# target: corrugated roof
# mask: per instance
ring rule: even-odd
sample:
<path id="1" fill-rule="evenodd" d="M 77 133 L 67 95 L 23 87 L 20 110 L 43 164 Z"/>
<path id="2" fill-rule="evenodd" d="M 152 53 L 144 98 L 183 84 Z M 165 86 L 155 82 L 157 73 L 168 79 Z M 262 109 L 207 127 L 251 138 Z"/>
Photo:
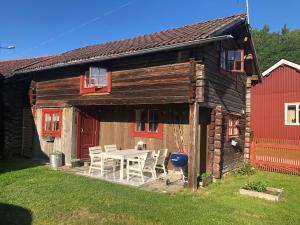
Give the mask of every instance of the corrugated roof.
<path id="1" fill-rule="evenodd" d="M 7 64 L 0 61 L 0 70 L 4 75 L 13 71 L 25 72 L 58 66 L 64 66 L 69 63 L 74 62 L 83 62 L 93 58 L 97 59 L 106 56 L 113 56 L 128 53 L 133 53 L 144 50 L 162 47 L 166 46 L 166 47 L 194 41 L 198 40 L 202 40 L 220 35 L 220 32 L 224 31 L 229 27 L 245 19 L 247 15 L 243 14 L 239 14 L 223 18 L 220 18 L 192 24 L 149 34 L 121 40 L 97 44 L 65 52 L 65 53 L 47 58 L 38 62 L 33 60 L 32 65 L 27 65 L 27 59 L 8 61 L 7 69 L 5 65 L 1 68 L 1 64 Z M 23 64 L 22 60 L 26 66 L 20 66 Z M 40 60 L 40 57 L 36 58 Z"/>

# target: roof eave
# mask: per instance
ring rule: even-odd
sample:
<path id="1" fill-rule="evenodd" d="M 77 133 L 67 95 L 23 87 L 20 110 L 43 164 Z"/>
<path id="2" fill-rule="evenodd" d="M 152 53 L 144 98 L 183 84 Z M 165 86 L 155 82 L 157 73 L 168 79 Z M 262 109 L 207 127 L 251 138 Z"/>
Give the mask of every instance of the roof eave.
<path id="1" fill-rule="evenodd" d="M 145 54 L 158 52 L 162 51 L 173 50 L 200 45 L 211 42 L 219 41 L 228 39 L 232 39 L 234 37 L 231 35 L 222 35 L 220 36 L 210 37 L 203 39 L 199 39 L 191 41 L 179 43 L 171 45 L 162 46 L 135 51 L 133 52 L 128 52 L 106 56 L 100 56 L 86 59 L 82 59 L 54 65 L 37 68 L 29 70 L 17 71 L 5 77 L 5 78 L 9 78 L 17 74 L 24 74 L 34 72 L 42 71 L 70 66 L 73 65 L 79 65 L 87 63 L 97 62 L 121 58 L 133 56 L 136 56 Z"/>
<path id="2" fill-rule="evenodd" d="M 284 59 L 282 59 L 275 64 L 262 73 L 263 78 L 264 77 L 268 75 L 274 70 L 283 65 L 286 65 L 291 67 L 299 71 L 300 71 L 300 65 L 289 61 Z"/>

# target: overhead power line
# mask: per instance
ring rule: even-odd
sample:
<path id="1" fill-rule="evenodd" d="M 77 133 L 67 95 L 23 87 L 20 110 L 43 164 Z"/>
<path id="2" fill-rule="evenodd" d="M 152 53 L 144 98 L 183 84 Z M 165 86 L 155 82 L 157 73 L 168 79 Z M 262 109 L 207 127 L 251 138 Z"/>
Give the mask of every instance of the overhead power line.
<path id="1" fill-rule="evenodd" d="M 50 38 L 30 48 L 31 49 L 35 49 L 48 44 L 57 40 L 63 37 L 67 34 L 74 32 L 77 30 L 82 28 L 90 24 L 100 20 L 114 13 L 115 13 L 124 8 L 127 7 L 135 2 L 137 0 L 132 0 L 113 9 L 106 12 L 100 16 L 95 17 L 87 21 L 76 26 L 65 31 Z M 24 53 L 28 51 L 29 49 L 25 50 L 20 53 Z"/>

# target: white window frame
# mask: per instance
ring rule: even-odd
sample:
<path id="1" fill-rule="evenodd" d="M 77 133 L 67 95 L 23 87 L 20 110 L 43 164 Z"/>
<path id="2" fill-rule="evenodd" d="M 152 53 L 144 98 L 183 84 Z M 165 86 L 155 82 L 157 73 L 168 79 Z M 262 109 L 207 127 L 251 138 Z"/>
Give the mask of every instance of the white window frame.
<path id="1" fill-rule="evenodd" d="M 300 109 L 300 102 L 295 102 L 297 103 L 287 103 L 283 104 L 285 105 L 284 115 L 285 125 L 300 126 L 300 119 L 299 115 Z M 296 123 L 288 123 L 287 120 L 287 115 L 288 107 L 291 106 L 296 106 Z"/>

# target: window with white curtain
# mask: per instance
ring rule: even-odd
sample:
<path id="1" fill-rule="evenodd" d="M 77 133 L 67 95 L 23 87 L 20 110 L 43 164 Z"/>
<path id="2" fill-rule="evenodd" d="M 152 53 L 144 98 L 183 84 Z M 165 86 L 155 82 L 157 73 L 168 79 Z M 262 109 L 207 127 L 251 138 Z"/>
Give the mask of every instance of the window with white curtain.
<path id="1" fill-rule="evenodd" d="M 300 103 L 285 103 L 285 125 L 300 125 Z"/>

